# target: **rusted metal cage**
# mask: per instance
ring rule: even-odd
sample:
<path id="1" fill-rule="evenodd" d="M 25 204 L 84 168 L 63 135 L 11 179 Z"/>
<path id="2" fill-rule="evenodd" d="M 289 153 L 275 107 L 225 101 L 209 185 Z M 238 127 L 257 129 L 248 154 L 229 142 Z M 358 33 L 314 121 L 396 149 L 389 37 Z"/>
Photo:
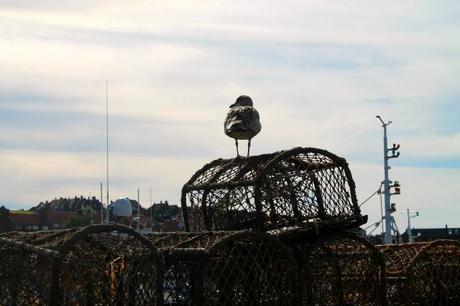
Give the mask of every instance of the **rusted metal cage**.
<path id="1" fill-rule="evenodd" d="M 217 305 L 221 306 L 240 305 L 297 305 L 295 294 L 295 261 L 289 249 L 276 238 L 265 233 L 246 231 L 231 232 L 173 233 L 154 233 L 146 236 L 154 245 L 163 250 L 165 258 L 165 282 L 164 289 L 165 305 Z"/>
<path id="2" fill-rule="evenodd" d="M 387 294 L 390 305 L 460 305 L 460 242 L 451 240 L 435 240 L 437 241 L 429 242 L 394 245 L 382 245 L 377 247 L 383 255 L 385 261 L 387 278 Z"/>
<path id="3" fill-rule="evenodd" d="M 258 229 L 265 231 L 276 229 L 311 231 L 318 231 L 330 229 L 341 229 L 366 223 L 367 218 L 361 215 L 355 192 L 355 185 L 347 163 L 344 159 L 324 150 L 313 148 L 300 148 L 256 156 L 214 160 L 195 173 L 182 189 L 181 203 L 184 217 L 186 231 Z"/>
<path id="4" fill-rule="evenodd" d="M 298 243 L 292 246 L 297 259 L 300 285 L 301 301 L 298 305 L 386 305 L 384 262 L 380 253 L 370 242 L 352 233 L 343 232 L 322 237 L 309 242 Z"/>
<path id="5" fill-rule="evenodd" d="M 6 238 L 0 238 L 1 255 L 11 253 L 11 260 L 14 261 L 14 253 L 23 254 L 26 259 L 25 263 L 32 260 L 30 268 L 22 268 L 23 264 L 19 261 L 12 262 L 10 266 L 2 267 L 2 283 L 14 284 L 18 282 L 23 282 L 24 277 L 20 277 L 15 273 L 17 269 L 26 269 L 25 273 L 32 271 L 32 279 L 28 280 L 32 285 L 24 283 L 22 291 L 16 290 L 17 300 L 5 305 L 19 305 L 30 304 L 21 302 L 33 294 L 32 289 L 43 283 L 40 297 L 34 300 L 36 305 L 162 305 L 163 301 L 162 293 L 164 264 L 162 255 L 157 250 L 147 239 L 126 226 L 112 224 L 88 226 L 80 229 L 66 230 L 54 232 L 24 233 L 9 233 Z M 21 246 L 27 251 L 18 251 Z"/>

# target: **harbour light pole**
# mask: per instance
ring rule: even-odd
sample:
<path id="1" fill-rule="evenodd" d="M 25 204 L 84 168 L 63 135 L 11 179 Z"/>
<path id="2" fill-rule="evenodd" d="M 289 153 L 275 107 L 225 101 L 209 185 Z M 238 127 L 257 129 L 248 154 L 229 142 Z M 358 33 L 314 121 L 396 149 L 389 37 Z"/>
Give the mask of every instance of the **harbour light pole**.
<path id="1" fill-rule="evenodd" d="M 395 194 L 400 194 L 399 184 L 397 181 L 395 184 L 390 186 L 391 181 L 389 179 L 389 169 L 388 160 L 392 158 L 397 158 L 401 154 L 397 150 L 399 149 L 399 145 L 393 144 L 393 148 L 389 149 L 388 150 L 387 132 L 387 126 L 393 122 L 389 121 L 385 123 L 379 115 L 375 117 L 378 118 L 382 124 L 384 131 L 383 145 L 384 161 L 384 179 L 383 183 L 384 191 L 384 209 L 385 229 L 384 244 L 392 244 L 393 240 L 391 231 L 392 227 L 392 222 L 391 213 L 395 211 L 395 206 L 390 204 L 391 198 L 390 188 L 395 186 Z M 391 155 L 389 155 L 389 151 L 392 151 Z"/>

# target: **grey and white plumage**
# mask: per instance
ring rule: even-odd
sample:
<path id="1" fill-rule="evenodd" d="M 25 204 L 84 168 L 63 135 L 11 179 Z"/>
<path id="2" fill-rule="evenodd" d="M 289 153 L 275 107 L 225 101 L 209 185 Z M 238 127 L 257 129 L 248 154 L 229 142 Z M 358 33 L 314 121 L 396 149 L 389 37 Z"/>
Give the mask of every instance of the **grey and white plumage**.
<path id="1" fill-rule="evenodd" d="M 249 96 L 243 95 L 238 97 L 235 103 L 230 106 L 230 110 L 227 114 L 224 124 L 225 135 L 235 139 L 235 141 L 237 152 L 237 156 L 239 156 L 238 147 L 238 140 L 248 140 L 248 151 L 247 156 L 249 156 L 251 143 L 251 139 L 259 133 L 261 129 L 261 126 L 259 114 L 253 106 L 253 101 Z"/>

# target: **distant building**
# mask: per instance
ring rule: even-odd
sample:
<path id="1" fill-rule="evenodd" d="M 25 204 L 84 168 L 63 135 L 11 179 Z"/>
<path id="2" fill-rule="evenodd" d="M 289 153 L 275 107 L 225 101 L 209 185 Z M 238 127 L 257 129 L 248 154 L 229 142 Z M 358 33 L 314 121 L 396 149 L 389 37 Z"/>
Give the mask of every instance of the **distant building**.
<path id="1" fill-rule="evenodd" d="M 148 207 L 148 212 L 151 216 L 153 220 L 159 222 L 163 222 L 167 220 L 174 219 L 179 215 L 179 207 L 176 205 L 169 205 L 168 201 L 162 202 L 161 200 L 160 203 L 154 203 L 149 209 Z"/>
<path id="2" fill-rule="evenodd" d="M 14 225 L 14 230 L 25 231 L 36 231 L 44 229 L 44 223 L 41 216 L 37 214 L 26 214 L 18 213 L 20 214 L 14 213 L 10 213 L 10 219 Z"/>
<path id="3" fill-rule="evenodd" d="M 182 215 L 182 210 L 176 205 L 170 205 L 168 201 L 160 201 L 159 203 L 155 203 L 148 209 L 148 213 L 151 219 L 150 220 L 152 227 L 152 231 L 163 232 L 169 232 L 184 231 L 184 225 Z"/>
<path id="4" fill-rule="evenodd" d="M 74 224 L 77 217 L 85 212 L 88 219 L 88 213 L 87 209 L 92 208 L 91 222 L 98 225 L 101 221 L 100 209 L 102 204 L 94 197 L 90 199 L 80 197 L 72 198 L 56 198 L 55 200 L 43 202 L 27 211 L 11 211 L 2 205 L 0 208 L 0 232 L 13 231 L 32 231 L 58 229 L 69 225 L 69 223 Z M 148 209 L 143 208 L 134 200 L 130 200 L 132 208 L 132 214 L 128 217 L 121 218 L 114 215 L 110 208 L 110 222 L 119 222 L 137 229 L 138 222 L 141 228 L 150 228 L 156 231 L 182 231 L 184 227 L 181 208 L 176 205 L 170 205 L 167 201 L 155 203 Z M 140 213 L 138 219 L 138 209 Z"/>
<path id="5" fill-rule="evenodd" d="M 58 229 L 60 228 L 72 218 L 76 213 L 72 212 L 61 212 L 51 211 L 47 211 L 42 214 L 45 222 L 46 227 L 49 229 Z M 96 220 L 100 220 L 99 218 L 95 218 Z"/>
<path id="6" fill-rule="evenodd" d="M 376 245 L 380 245 L 385 243 L 385 235 L 386 234 L 382 233 L 380 234 L 369 236 L 367 238 L 372 244 Z M 402 239 L 402 235 L 399 234 L 399 233 L 395 235 L 397 236 L 393 236 L 392 243 L 394 244 L 398 244 L 403 243 Z"/>
<path id="7" fill-rule="evenodd" d="M 43 210 L 57 211 L 62 212 L 75 212 L 83 210 L 83 209 L 91 207 L 94 211 L 100 211 L 101 207 L 101 203 L 96 197 L 88 198 L 76 196 L 72 198 L 56 198 L 51 201 L 40 202 L 37 206 L 31 208 L 30 210 L 36 212 Z"/>
<path id="8" fill-rule="evenodd" d="M 12 211 L 2 206 L 0 209 L 0 232 L 17 231 L 35 231 L 56 229 L 63 228 L 70 221 L 72 217 L 81 213 L 81 211 L 75 212 L 71 212 L 49 211 L 44 209 L 37 211 L 28 211 L 22 210 L 16 211 Z M 92 217 L 94 224 L 100 223 L 100 214 L 95 213 Z"/>
<path id="9" fill-rule="evenodd" d="M 449 229 L 447 225 L 443 228 L 415 228 L 411 229 L 412 236 L 415 242 L 426 241 L 430 241 L 438 239 L 445 239 L 460 240 L 460 228 L 450 228 Z M 404 242 L 408 242 L 408 234 L 407 230 L 401 235 Z"/>
<path id="10" fill-rule="evenodd" d="M 10 211 L 4 206 L 1 206 L 0 209 L 0 233 L 2 232 L 6 232 L 10 231 L 14 229 L 14 225 L 11 221 L 9 217 L 9 215 Z"/>
<path id="11" fill-rule="evenodd" d="M 182 222 L 178 220 L 165 220 L 167 221 L 155 223 L 152 229 L 152 231 L 157 232 L 175 232 L 182 231 L 184 230 L 184 226 Z"/>
<path id="12" fill-rule="evenodd" d="M 147 215 L 140 215 L 140 221 L 139 221 L 141 225 L 141 226 L 146 227 L 150 225 L 150 217 Z"/>

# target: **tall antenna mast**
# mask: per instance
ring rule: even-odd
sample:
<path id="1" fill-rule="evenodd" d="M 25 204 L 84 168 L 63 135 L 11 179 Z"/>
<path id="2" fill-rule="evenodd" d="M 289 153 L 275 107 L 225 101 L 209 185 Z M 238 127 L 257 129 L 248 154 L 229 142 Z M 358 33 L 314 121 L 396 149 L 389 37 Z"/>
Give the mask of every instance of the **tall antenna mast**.
<path id="1" fill-rule="evenodd" d="M 106 79 L 106 187 L 106 191 L 107 209 L 108 209 L 110 203 L 109 190 L 109 126 L 108 119 L 109 121 L 108 112 L 108 82 Z M 107 210 L 107 222 L 108 224 L 109 222 L 109 214 Z"/>

